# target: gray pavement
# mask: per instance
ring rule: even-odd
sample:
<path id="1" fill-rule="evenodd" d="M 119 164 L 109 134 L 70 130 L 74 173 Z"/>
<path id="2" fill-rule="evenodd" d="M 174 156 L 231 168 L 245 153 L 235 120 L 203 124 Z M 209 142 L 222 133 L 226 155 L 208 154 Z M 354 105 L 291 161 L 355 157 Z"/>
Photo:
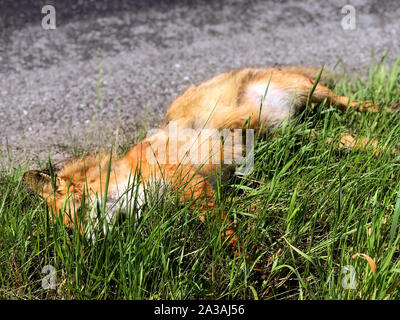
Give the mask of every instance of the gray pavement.
<path id="1" fill-rule="evenodd" d="M 247 66 L 271 66 L 275 64 L 334 65 L 338 62 L 347 72 L 365 72 L 371 61 L 372 48 L 379 59 L 389 50 L 388 63 L 393 62 L 400 50 L 400 2 L 395 0 L 379 1 L 346 0 L 342 1 L 175 1 L 19 1 L 1 0 L 0 13 L 0 150 L 9 150 L 14 164 L 25 163 L 32 165 L 39 160 L 46 160 L 49 154 L 56 161 L 70 155 L 74 148 L 87 149 L 110 145 L 116 138 L 124 140 L 134 139 L 139 124 L 145 122 L 148 128 L 157 126 L 169 105 L 185 88 L 226 70 Z M 56 30 L 44 30 L 41 25 L 41 6 L 52 3 L 57 11 Z M 344 30 L 341 25 L 341 7 L 350 3 L 356 10 L 356 30 Z"/>

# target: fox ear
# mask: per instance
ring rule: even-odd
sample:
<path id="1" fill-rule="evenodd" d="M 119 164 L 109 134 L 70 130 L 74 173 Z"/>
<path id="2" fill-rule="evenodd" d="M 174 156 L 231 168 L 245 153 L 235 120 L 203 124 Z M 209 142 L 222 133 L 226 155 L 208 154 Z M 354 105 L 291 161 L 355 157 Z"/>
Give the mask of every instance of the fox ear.
<path id="1" fill-rule="evenodd" d="M 45 173 L 40 171 L 33 170 L 25 173 L 23 176 L 24 181 L 25 181 L 30 189 L 37 193 L 41 196 L 45 198 L 53 193 L 52 183 L 51 176 Z"/>

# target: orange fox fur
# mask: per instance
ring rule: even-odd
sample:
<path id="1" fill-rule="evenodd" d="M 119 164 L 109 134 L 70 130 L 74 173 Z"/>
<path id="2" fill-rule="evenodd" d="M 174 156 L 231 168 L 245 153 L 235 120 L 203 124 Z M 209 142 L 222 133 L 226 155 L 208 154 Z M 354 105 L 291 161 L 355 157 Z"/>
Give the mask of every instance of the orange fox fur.
<path id="1" fill-rule="evenodd" d="M 285 118 L 292 118 L 305 107 L 319 69 L 302 67 L 284 67 L 280 68 L 255 69 L 247 68 L 224 73 L 187 90 L 172 103 L 166 114 L 162 127 L 155 133 L 130 149 L 124 157 L 112 161 L 106 203 L 119 202 L 122 194 L 129 188 L 133 176 L 140 171 L 140 183 L 132 188 L 140 188 L 157 181 L 179 193 L 182 203 L 195 200 L 191 206 L 200 206 L 202 221 L 215 214 L 225 219 L 225 213 L 214 208 L 215 200 L 213 187 L 207 179 L 215 169 L 216 164 L 209 164 L 207 159 L 198 165 L 172 159 L 168 152 L 172 147 L 171 138 L 167 128 L 173 121 L 179 130 L 192 129 L 196 130 L 209 129 L 240 129 L 244 127 L 264 131 L 279 126 Z M 57 174 L 54 191 L 50 176 L 38 171 L 29 171 L 23 176 L 28 185 L 42 196 L 54 213 L 63 215 L 65 224 L 69 227 L 79 224 L 83 226 L 88 223 L 90 217 L 84 217 L 81 221 L 77 221 L 76 209 L 80 207 L 84 190 L 89 194 L 87 201 L 105 193 L 109 154 L 99 156 L 92 156 L 66 164 Z M 318 82 L 310 99 L 311 102 L 319 103 L 326 99 L 328 104 L 343 110 L 350 108 L 359 111 L 369 110 L 376 112 L 378 107 L 369 102 L 350 101 L 347 97 L 339 96 Z M 229 244 L 236 248 L 240 245 L 228 218 L 227 227 L 223 233 L 223 237 L 229 237 Z M 150 161 L 148 155 L 159 156 L 161 151 L 154 149 L 155 144 L 166 146 L 163 163 Z M 341 143 L 356 147 L 353 137 L 344 135 Z M 186 141 L 177 141 L 174 152 L 183 147 Z M 111 209 L 108 218 L 111 223 L 115 217 L 115 213 Z"/>

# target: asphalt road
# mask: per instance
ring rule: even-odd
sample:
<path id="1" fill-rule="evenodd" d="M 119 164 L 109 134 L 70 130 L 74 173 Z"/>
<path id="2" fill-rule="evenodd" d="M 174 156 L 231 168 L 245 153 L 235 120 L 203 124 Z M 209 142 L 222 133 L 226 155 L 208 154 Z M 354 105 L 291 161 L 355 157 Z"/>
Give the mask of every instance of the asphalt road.
<path id="1" fill-rule="evenodd" d="M 156 127 L 172 100 L 191 84 L 199 82 L 226 70 L 247 66 L 271 66 L 277 63 L 288 64 L 318 65 L 325 63 L 331 67 L 340 61 L 340 66 L 349 72 L 365 72 L 371 61 L 372 48 L 379 59 L 389 50 L 388 63 L 393 62 L 399 52 L 400 44 L 400 3 L 396 0 L 358 1 L 354 0 L 332 1 L 164 1 L 42 1 L 1 0 L 0 8 L 0 150 L 9 151 L 14 163 L 27 163 L 34 167 L 38 160 L 46 160 L 49 154 L 56 160 L 69 155 L 74 148 L 88 149 L 111 144 L 116 139 L 133 139 L 141 123 L 146 123 L 147 128 Z M 41 7 L 52 3 L 56 10 L 56 30 L 43 30 Z M 355 30 L 343 30 L 341 7 L 349 3 L 356 9 Z"/>

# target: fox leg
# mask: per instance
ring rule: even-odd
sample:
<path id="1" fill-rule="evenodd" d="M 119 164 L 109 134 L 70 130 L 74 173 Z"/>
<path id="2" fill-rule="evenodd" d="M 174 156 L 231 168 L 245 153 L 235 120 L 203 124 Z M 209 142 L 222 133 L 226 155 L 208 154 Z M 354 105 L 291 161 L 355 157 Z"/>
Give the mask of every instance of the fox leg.
<path id="1" fill-rule="evenodd" d="M 361 101 L 355 100 L 351 101 L 348 97 L 336 95 L 332 90 L 323 85 L 318 83 L 311 97 L 311 102 L 320 103 L 326 99 L 330 105 L 336 107 L 341 110 L 353 109 L 359 112 L 364 112 L 368 111 L 375 112 L 379 112 L 379 105 L 373 103 L 369 101 Z M 389 151 L 387 147 L 379 145 L 378 141 L 373 139 L 369 139 L 365 137 L 356 137 L 350 134 L 341 133 L 340 136 L 339 148 L 347 147 L 360 150 L 370 150 L 377 156 L 381 155 Z M 314 82 L 308 78 L 298 74 L 297 77 L 292 77 L 301 85 L 299 86 L 300 92 L 300 96 L 302 100 L 302 104 L 305 105 L 310 91 L 313 88 Z M 332 144 L 333 138 L 328 138 L 328 144 Z M 319 135 L 319 133 L 313 130 L 313 135 Z M 390 112 L 393 110 L 387 107 L 386 112 Z M 399 104 L 393 104 L 394 109 L 399 106 Z M 398 150 L 394 149 L 390 152 L 393 154 Z"/>
<path id="2" fill-rule="evenodd" d="M 350 103 L 350 99 L 348 97 L 336 95 L 333 91 L 326 87 L 322 85 L 318 84 L 310 101 L 319 103 L 326 99 L 330 105 L 338 108 L 339 109 L 344 111 L 348 109 L 352 109 L 356 111 L 361 112 L 369 111 L 375 113 L 379 111 L 379 106 L 369 101 L 365 101 L 353 100 Z M 391 111 L 391 109 L 387 109 L 387 113 Z"/>
<path id="3" fill-rule="evenodd" d="M 390 151 L 393 154 L 395 154 L 397 150 L 395 148 L 392 150 L 384 146 L 379 146 L 379 142 L 374 139 L 370 139 L 363 137 L 356 137 L 350 134 L 342 133 L 340 136 L 339 148 L 348 147 L 354 149 L 371 151 L 377 156 L 379 156 Z M 329 144 L 332 143 L 332 139 L 330 137 L 328 141 Z"/>
<path id="4" fill-rule="evenodd" d="M 390 151 L 393 154 L 395 154 L 397 150 L 395 148 L 392 150 L 384 146 L 379 146 L 379 142 L 374 139 L 369 139 L 365 137 L 356 137 L 350 134 L 346 133 L 340 133 L 339 148 L 341 149 L 346 147 L 357 150 L 362 150 L 369 151 L 373 152 L 376 156 L 379 156 Z M 313 136 L 318 136 L 321 134 L 317 131 L 313 130 L 312 133 Z M 328 143 L 329 145 L 334 142 L 334 138 L 328 138 Z"/>
<path id="5" fill-rule="evenodd" d="M 321 103 L 326 98 L 329 104 L 329 105 L 337 108 L 344 111 L 348 109 L 353 110 L 360 112 L 371 112 L 375 113 L 380 111 L 380 103 L 375 104 L 370 101 L 350 100 L 348 97 L 342 96 L 336 94 L 330 89 L 321 84 L 318 83 L 313 94 L 311 98 L 311 102 Z M 392 112 L 392 108 L 398 108 L 400 104 L 391 104 L 391 108 L 386 108 L 384 112 Z M 313 85 L 313 80 L 310 84 L 308 89 L 311 90 Z"/>
<path id="6" fill-rule="evenodd" d="M 318 83 L 315 88 L 309 102 L 320 103 L 326 99 L 329 105 L 342 110 L 352 109 L 356 111 L 363 112 L 368 111 L 375 112 L 379 112 L 379 105 L 375 104 L 370 101 L 364 101 L 354 100 L 350 101 L 348 97 L 337 95 L 332 90 L 320 83 Z M 310 78 L 302 74 L 282 71 L 281 73 L 273 74 L 271 83 L 276 83 L 278 88 L 286 88 L 287 90 L 295 92 L 299 100 L 301 106 L 305 106 L 307 102 L 310 93 L 315 83 L 314 77 Z M 268 80 L 268 74 L 265 78 L 266 83 Z M 388 112 L 393 111 L 390 109 L 385 110 Z M 393 105 L 393 107 L 397 107 L 399 105 Z"/>

